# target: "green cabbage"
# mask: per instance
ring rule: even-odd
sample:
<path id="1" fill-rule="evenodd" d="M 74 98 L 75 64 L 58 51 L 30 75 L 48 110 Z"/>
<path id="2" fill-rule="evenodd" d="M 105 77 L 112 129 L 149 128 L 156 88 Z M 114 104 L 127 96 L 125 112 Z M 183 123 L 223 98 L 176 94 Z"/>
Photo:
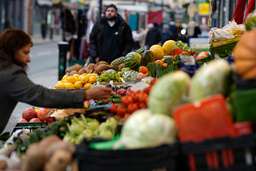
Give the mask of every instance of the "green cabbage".
<path id="1" fill-rule="evenodd" d="M 177 128 L 174 119 L 166 115 L 158 114 L 153 114 L 147 109 L 140 109 L 142 110 L 138 110 L 131 115 L 124 124 L 121 133 L 121 135 L 118 141 L 114 144 L 113 149 L 117 149 L 123 146 L 128 149 L 145 148 L 155 147 L 162 144 L 173 144 L 175 141 L 177 133 Z"/>
<path id="2" fill-rule="evenodd" d="M 198 68 L 200 69 L 196 72 L 191 81 L 190 89 L 189 98 L 192 101 L 202 99 L 209 96 L 216 94 L 222 94 L 225 96 L 228 94 L 231 83 L 231 67 L 227 61 L 223 59 L 219 59 L 217 60 L 211 61 L 204 66 L 205 67 Z"/>
<path id="3" fill-rule="evenodd" d="M 150 97 L 148 102 L 148 106 L 152 113 L 157 113 L 170 115 L 171 116 L 173 108 L 178 105 L 184 103 L 187 99 L 187 92 L 190 80 L 190 77 L 185 72 L 181 71 L 177 71 L 168 74 L 160 78 L 156 84 L 153 87 L 150 92 Z"/>

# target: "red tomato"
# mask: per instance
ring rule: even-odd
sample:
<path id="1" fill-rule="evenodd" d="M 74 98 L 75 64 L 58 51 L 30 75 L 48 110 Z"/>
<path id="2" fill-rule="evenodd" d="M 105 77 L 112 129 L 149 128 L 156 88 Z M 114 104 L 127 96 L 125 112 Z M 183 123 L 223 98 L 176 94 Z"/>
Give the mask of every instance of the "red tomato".
<path id="1" fill-rule="evenodd" d="M 139 109 L 143 109 L 147 108 L 147 104 L 143 102 L 142 102 L 140 103 L 139 104 Z"/>
<path id="2" fill-rule="evenodd" d="M 137 90 L 136 93 L 137 94 L 141 93 L 143 91 L 141 90 Z"/>
<path id="3" fill-rule="evenodd" d="M 145 88 L 144 88 L 143 92 L 147 94 L 149 94 L 150 91 L 152 87 L 152 85 L 149 86 Z"/>
<path id="4" fill-rule="evenodd" d="M 128 93 L 126 95 L 130 96 L 136 92 L 132 91 L 128 91 Z"/>
<path id="5" fill-rule="evenodd" d="M 130 104 L 133 103 L 133 98 L 130 96 L 123 96 L 121 99 L 121 104 L 125 105 L 126 107 Z"/>
<path id="6" fill-rule="evenodd" d="M 126 108 L 124 106 L 120 105 L 117 107 L 117 115 L 123 116 L 123 114 L 124 116 L 126 112 Z"/>
<path id="7" fill-rule="evenodd" d="M 158 80 L 158 78 L 153 78 L 150 83 L 152 85 L 154 85 Z"/>
<path id="8" fill-rule="evenodd" d="M 133 100 L 133 102 L 137 102 L 138 100 L 138 94 L 135 93 L 134 92 L 131 96 Z"/>
<path id="9" fill-rule="evenodd" d="M 148 97 L 148 95 L 146 93 L 142 92 L 138 95 L 138 98 L 139 102 L 146 102 L 146 101 Z"/>
<path id="10" fill-rule="evenodd" d="M 139 109 L 139 105 L 136 103 L 132 103 L 128 105 L 127 109 L 128 113 L 132 114 L 133 112 Z"/>
<path id="11" fill-rule="evenodd" d="M 129 118 L 131 114 L 127 113 L 126 113 L 123 118 L 127 119 L 128 118 Z"/>
<path id="12" fill-rule="evenodd" d="M 110 112 L 114 114 L 116 114 L 118 105 L 119 104 L 115 103 L 110 107 Z"/>

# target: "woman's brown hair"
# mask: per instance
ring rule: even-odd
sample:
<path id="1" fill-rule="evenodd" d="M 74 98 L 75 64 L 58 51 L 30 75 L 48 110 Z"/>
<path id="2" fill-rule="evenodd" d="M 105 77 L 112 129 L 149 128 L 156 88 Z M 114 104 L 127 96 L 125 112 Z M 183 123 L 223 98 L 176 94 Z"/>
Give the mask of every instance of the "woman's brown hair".
<path id="1" fill-rule="evenodd" d="M 21 65 L 15 60 L 15 56 L 14 54 L 20 49 L 29 44 L 33 45 L 33 43 L 29 35 L 23 31 L 18 29 L 6 29 L 0 36 L 0 63 L 5 66 L 12 64 L 10 63 L 15 63 L 19 65 Z"/>

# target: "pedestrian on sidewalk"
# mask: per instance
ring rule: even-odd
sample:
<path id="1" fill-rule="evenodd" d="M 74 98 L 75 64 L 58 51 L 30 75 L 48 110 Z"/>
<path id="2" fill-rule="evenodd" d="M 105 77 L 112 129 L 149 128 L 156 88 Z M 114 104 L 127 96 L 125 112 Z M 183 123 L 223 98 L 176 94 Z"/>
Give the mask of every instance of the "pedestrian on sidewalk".
<path id="1" fill-rule="evenodd" d="M 30 49 L 33 45 L 30 36 L 21 30 L 15 29 L 6 29 L 0 36 L 0 76 L 1 80 L 0 89 L 0 99 L 1 103 L 0 108 L 0 134 L 4 129 L 7 124 L 11 114 L 18 102 L 22 102 L 27 103 L 34 106 L 52 108 L 83 108 L 84 104 L 84 100 L 94 99 L 99 100 L 107 101 L 112 94 L 112 89 L 108 87 L 96 87 L 86 90 L 79 90 L 57 89 L 49 89 L 44 87 L 40 85 L 34 84 L 27 76 L 26 71 L 27 65 L 31 60 L 29 55 Z"/>
<path id="2" fill-rule="evenodd" d="M 111 5 L 107 6 L 105 16 L 99 19 L 93 27 L 91 33 L 90 32 L 89 51 L 90 55 L 94 60 L 95 58 L 95 62 L 101 61 L 105 61 L 109 63 L 110 63 L 114 60 L 119 57 L 124 56 L 132 50 L 134 45 L 131 28 L 117 12 L 117 7 L 113 4 L 109 4 Z"/>
<path id="3" fill-rule="evenodd" d="M 41 23 L 41 30 L 42 38 L 45 39 L 46 38 L 47 30 L 47 23 L 45 19 L 43 19 Z"/>

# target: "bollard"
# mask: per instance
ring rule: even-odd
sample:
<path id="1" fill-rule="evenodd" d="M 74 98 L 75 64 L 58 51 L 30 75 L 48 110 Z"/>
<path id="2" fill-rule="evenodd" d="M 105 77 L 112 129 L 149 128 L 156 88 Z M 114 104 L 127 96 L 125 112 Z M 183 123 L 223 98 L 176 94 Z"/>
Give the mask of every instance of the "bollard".
<path id="1" fill-rule="evenodd" d="M 58 80 L 61 80 L 64 75 L 65 75 L 66 65 L 67 58 L 66 55 L 68 48 L 68 42 L 60 42 L 58 43 L 59 51 L 59 65 L 58 69 L 59 67 L 58 73 L 59 75 Z"/>

